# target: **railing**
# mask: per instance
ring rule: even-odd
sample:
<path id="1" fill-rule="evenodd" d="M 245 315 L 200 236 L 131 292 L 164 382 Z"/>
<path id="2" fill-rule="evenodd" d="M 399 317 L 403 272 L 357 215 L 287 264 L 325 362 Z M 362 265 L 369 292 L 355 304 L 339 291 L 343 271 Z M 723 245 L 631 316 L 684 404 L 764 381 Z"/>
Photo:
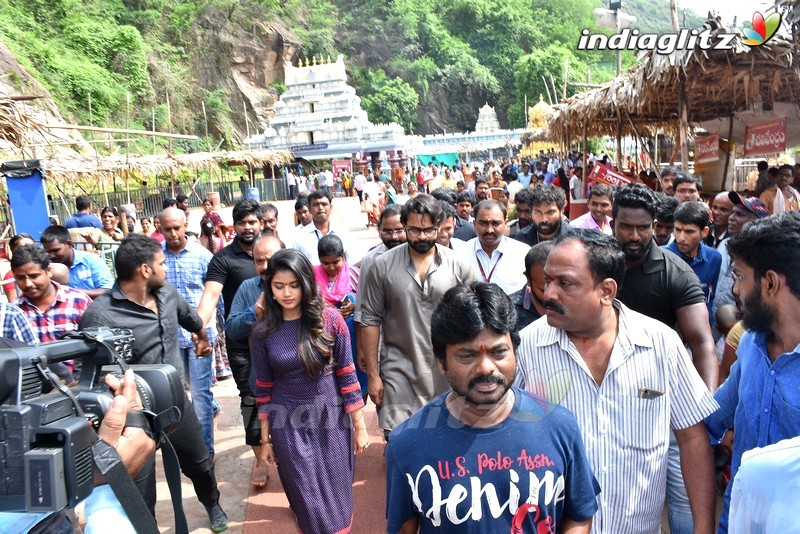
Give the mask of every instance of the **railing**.
<path id="1" fill-rule="evenodd" d="M 173 198 L 172 188 L 168 186 L 147 188 L 131 191 L 129 196 L 124 190 L 114 193 L 90 195 L 95 210 L 107 205 L 117 206 L 129 204 L 128 198 L 135 208 L 137 219 L 154 216 L 161 212 L 164 199 Z M 199 183 L 192 188 L 189 184 L 175 185 L 175 195 L 182 194 L 189 196 L 189 207 L 199 207 L 211 191 L 218 192 L 221 204 L 229 206 L 244 198 L 248 198 L 248 191 L 251 186 L 249 181 L 215 183 L 213 189 L 209 183 Z M 288 190 L 284 178 L 255 180 L 254 185 L 258 189 L 261 202 L 288 199 Z M 66 203 L 50 200 L 50 214 L 58 217 L 59 222 L 63 224 L 74 212 L 74 199 L 65 199 Z M 0 220 L 10 220 L 4 212 L 8 206 L 4 204 L 0 204 Z"/>

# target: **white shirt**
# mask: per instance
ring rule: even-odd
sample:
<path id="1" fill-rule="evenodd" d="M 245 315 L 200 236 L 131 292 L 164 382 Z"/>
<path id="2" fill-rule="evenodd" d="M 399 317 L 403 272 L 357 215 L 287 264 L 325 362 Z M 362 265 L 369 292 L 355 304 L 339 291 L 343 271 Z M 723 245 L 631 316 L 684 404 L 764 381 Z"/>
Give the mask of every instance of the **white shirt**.
<path id="1" fill-rule="evenodd" d="M 800 517 L 798 517 L 797 508 L 800 501 L 800 436 L 790 439 L 786 439 L 770 445 L 745 452 L 733 483 L 728 521 L 728 534 L 749 534 L 754 533 L 777 534 L 800 531 Z"/>
<path id="2" fill-rule="evenodd" d="M 366 178 L 363 174 L 359 172 L 359 173 L 355 175 L 353 183 L 354 187 L 357 191 L 363 191 L 364 187 L 366 183 Z"/>
<path id="3" fill-rule="evenodd" d="M 515 180 L 508 183 L 507 188 L 510 202 L 514 202 L 515 200 L 516 193 L 523 189 L 524 185 L 517 180 Z"/>
<path id="4" fill-rule="evenodd" d="M 332 187 L 335 185 L 335 181 L 333 173 L 329 170 L 327 168 L 324 172 L 325 181 L 325 185 Z"/>
<path id="5" fill-rule="evenodd" d="M 492 253 L 491 258 L 483 249 L 478 238 L 473 238 L 467 242 L 465 246 L 458 250 L 459 255 L 469 260 L 475 271 L 477 281 L 494 283 L 501 287 L 505 293 L 509 295 L 521 289 L 527 282 L 524 272 L 525 268 L 525 257 L 530 247 L 524 243 L 503 236 L 499 245 Z"/>
<path id="6" fill-rule="evenodd" d="M 569 181 L 569 185 L 571 194 L 573 200 L 579 198 L 581 194 L 581 190 L 582 186 L 580 178 L 576 175 L 573 174 Z"/>
<path id="7" fill-rule="evenodd" d="M 546 315 L 522 330 L 518 361 L 517 384 L 522 388 L 542 396 L 569 409 L 577 417 L 586 452 L 602 491 L 598 498 L 599 509 L 592 522 L 592 533 L 659 533 L 666 488 L 667 457 L 670 429 L 684 429 L 696 424 L 715 411 L 718 406 L 697 373 L 676 332 L 662 323 L 638 313 L 615 301 L 619 319 L 618 332 L 602 383 L 598 386 L 585 362 L 565 331 L 549 326 Z M 639 397 L 640 387 L 664 393 L 652 399 Z"/>
<path id="8" fill-rule="evenodd" d="M 287 248 L 294 248 L 302 252 L 309 260 L 314 265 L 319 265 L 318 244 L 323 235 L 328 235 L 320 232 L 312 221 L 307 225 L 296 229 L 291 240 L 286 244 Z M 347 259 L 348 263 L 356 263 L 360 258 L 352 258 L 348 255 L 349 245 L 346 232 L 342 231 L 338 231 L 330 224 L 328 234 L 333 234 L 339 237 L 342 241 Z"/>
<path id="9" fill-rule="evenodd" d="M 296 178 L 293 172 L 289 171 L 287 174 L 287 185 L 291 186 L 296 185 Z"/>
<path id="10" fill-rule="evenodd" d="M 368 199 L 375 204 L 379 203 L 379 199 L 381 191 L 380 186 L 374 181 L 367 181 L 363 188 L 363 195 L 365 199 Z"/>

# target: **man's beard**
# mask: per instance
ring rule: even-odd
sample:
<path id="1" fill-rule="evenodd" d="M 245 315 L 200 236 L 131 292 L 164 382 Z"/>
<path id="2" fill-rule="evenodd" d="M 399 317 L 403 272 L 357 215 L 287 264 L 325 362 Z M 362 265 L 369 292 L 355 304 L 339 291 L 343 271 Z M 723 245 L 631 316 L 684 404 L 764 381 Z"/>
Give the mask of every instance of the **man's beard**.
<path id="1" fill-rule="evenodd" d="M 390 250 L 396 247 L 405 243 L 405 241 L 397 239 L 392 239 L 390 240 L 383 240 L 383 243 L 387 250 Z"/>
<path id="2" fill-rule="evenodd" d="M 741 303 L 740 309 L 742 309 L 742 320 L 746 328 L 758 332 L 771 332 L 774 321 L 775 314 L 773 309 L 764 303 L 760 287 L 758 291 L 753 293 L 751 297 L 743 299 Z"/>
<path id="3" fill-rule="evenodd" d="M 258 232 L 253 232 L 253 234 L 246 237 L 244 234 L 237 234 L 236 239 L 238 242 L 246 246 L 252 246 L 258 236 Z"/>
<path id="4" fill-rule="evenodd" d="M 523 229 L 531 225 L 534 221 L 527 219 L 518 218 L 518 225 L 519 229 Z"/>
<path id="5" fill-rule="evenodd" d="M 626 261 L 634 261 L 638 260 L 647 255 L 652 245 L 652 240 L 647 243 L 639 242 L 635 243 L 640 246 L 639 251 L 631 251 L 626 248 L 629 244 L 621 245 L 621 247 L 625 255 Z"/>
<path id="6" fill-rule="evenodd" d="M 537 230 L 540 235 L 551 235 L 557 232 L 560 225 L 560 221 L 554 225 L 547 222 L 543 222 L 536 224 Z"/>
<path id="7" fill-rule="evenodd" d="M 436 239 L 430 240 L 419 240 L 413 241 L 409 240 L 408 243 L 409 247 L 421 254 L 424 254 L 430 251 L 436 245 Z"/>

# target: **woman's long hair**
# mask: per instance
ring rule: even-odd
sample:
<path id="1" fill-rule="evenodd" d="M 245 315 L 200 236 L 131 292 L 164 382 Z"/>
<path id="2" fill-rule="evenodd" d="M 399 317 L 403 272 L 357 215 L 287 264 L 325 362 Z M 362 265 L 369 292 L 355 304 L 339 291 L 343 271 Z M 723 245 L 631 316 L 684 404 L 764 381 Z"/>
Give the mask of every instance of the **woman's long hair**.
<path id="1" fill-rule="evenodd" d="M 214 239 L 215 235 L 215 228 L 214 223 L 210 220 L 206 219 L 201 221 L 200 226 L 201 236 L 206 237 L 207 241 L 206 248 L 213 254 L 217 252 L 217 245 Z"/>
<path id="2" fill-rule="evenodd" d="M 265 311 L 262 327 L 258 328 L 258 337 L 262 339 L 277 329 L 283 322 L 283 309 L 273 297 L 271 283 L 277 272 L 289 272 L 295 275 L 301 284 L 301 313 L 298 340 L 298 353 L 308 376 L 315 379 L 327 366 L 335 364 L 332 349 L 334 341 L 333 335 L 325 331 L 323 315 L 324 302 L 318 291 L 312 265 L 302 253 L 295 249 L 284 249 L 275 253 L 269 260 L 265 280 Z M 315 357 L 314 350 L 320 354 L 322 358 Z"/>

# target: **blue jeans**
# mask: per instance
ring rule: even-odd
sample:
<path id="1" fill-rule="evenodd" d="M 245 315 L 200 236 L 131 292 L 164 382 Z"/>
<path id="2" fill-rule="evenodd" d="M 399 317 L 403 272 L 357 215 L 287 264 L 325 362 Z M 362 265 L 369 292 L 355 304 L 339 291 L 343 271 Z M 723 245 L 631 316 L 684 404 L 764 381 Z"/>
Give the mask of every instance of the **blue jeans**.
<path id="1" fill-rule="evenodd" d="M 207 357 L 197 358 L 193 348 L 181 348 L 180 350 L 187 382 L 190 386 L 191 397 L 195 412 L 201 426 L 203 439 L 208 449 L 209 454 L 214 455 L 214 418 L 216 402 L 211 391 L 213 368 L 213 357 Z"/>
<path id="2" fill-rule="evenodd" d="M 692 534 L 694 530 L 693 519 L 687 493 L 681 471 L 679 449 L 674 432 L 670 431 L 670 443 L 668 453 L 667 479 L 668 519 L 671 534 Z"/>

